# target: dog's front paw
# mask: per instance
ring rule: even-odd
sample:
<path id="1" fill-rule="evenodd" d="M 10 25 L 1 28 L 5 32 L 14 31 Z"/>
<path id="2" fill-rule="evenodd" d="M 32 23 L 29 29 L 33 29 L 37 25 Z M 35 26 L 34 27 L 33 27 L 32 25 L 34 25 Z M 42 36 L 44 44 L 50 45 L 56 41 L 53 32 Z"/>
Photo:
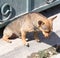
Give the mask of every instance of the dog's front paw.
<path id="1" fill-rule="evenodd" d="M 40 40 L 37 40 L 37 42 L 40 42 Z"/>
<path id="2" fill-rule="evenodd" d="M 8 43 L 12 43 L 12 41 L 8 41 Z"/>
<path id="3" fill-rule="evenodd" d="M 30 47 L 29 43 L 24 44 L 28 47 Z"/>
<path id="4" fill-rule="evenodd" d="M 37 41 L 35 42 L 40 42 L 40 40 L 38 39 L 34 39 Z"/>

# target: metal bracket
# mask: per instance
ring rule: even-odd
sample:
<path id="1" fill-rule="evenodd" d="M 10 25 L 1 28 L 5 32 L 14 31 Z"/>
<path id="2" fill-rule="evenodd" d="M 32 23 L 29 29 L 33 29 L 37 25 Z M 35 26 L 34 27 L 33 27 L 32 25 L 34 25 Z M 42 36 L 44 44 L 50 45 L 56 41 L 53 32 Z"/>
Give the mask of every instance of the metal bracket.
<path id="1" fill-rule="evenodd" d="M 11 17 L 12 13 L 12 7 L 7 3 L 6 3 L 1 7 L 1 11 L 3 18 L 1 21 L 6 21 Z"/>

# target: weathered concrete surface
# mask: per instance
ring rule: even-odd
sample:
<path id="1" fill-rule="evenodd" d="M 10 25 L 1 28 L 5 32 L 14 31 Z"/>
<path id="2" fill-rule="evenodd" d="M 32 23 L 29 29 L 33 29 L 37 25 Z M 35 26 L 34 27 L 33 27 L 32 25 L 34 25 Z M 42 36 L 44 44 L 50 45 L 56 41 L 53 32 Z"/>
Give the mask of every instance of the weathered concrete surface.
<path id="1" fill-rule="evenodd" d="M 42 35 L 41 33 L 39 36 L 41 40 L 40 44 L 39 42 L 38 44 L 35 40 L 31 40 L 29 41 L 30 47 L 27 47 L 22 44 L 22 40 L 18 38 L 12 40 L 13 42 L 12 43 L 8 43 L 4 41 L 1 39 L 0 40 L 0 58 L 27 58 L 27 55 L 28 57 L 31 53 L 41 51 L 50 47 L 58 43 L 60 44 L 60 6 L 56 6 L 56 7 L 49 9 L 43 12 L 42 13 L 48 17 L 51 17 L 57 15 L 57 18 L 54 20 L 53 25 L 53 31 L 50 37 L 51 38 L 45 39 Z M 30 34 L 30 37 L 28 38 L 32 37 L 33 38 Z"/>
<path id="2" fill-rule="evenodd" d="M 58 55 L 55 55 L 49 58 L 60 58 L 60 54 L 56 54 Z"/>

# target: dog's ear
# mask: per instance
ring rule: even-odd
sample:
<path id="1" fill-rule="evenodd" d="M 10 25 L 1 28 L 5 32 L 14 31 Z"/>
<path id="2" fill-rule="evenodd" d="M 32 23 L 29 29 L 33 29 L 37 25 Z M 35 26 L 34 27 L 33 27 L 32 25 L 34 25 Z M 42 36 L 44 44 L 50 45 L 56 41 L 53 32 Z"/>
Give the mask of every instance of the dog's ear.
<path id="1" fill-rule="evenodd" d="M 52 21 L 58 16 L 54 16 L 56 17 L 51 18 Z"/>
<path id="2" fill-rule="evenodd" d="M 41 21 L 38 21 L 38 25 L 41 26 L 41 24 L 45 24 Z"/>

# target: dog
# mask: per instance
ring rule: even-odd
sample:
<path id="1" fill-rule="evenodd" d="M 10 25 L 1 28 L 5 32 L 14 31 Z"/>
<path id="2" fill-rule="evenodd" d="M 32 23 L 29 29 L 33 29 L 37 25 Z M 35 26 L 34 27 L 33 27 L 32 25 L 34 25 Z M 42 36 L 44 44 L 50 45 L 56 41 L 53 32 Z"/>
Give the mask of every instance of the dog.
<path id="1" fill-rule="evenodd" d="M 53 28 L 53 25 L 52 25 L 53 24 L 53 21 L 57 16 L 54 17 L 49 19 L 43 15 L 39 13 L 36 12 L 33 12 L 33 13 L 27 13 L 28 14 L 22 15 L 21 17 L 19 17 L 14 20 L 5 27 L 4 31 L 3 31 L 3 36 L 2 36 L 2 39 L 8 42 L 11 43 L 11 41 L 9 40 L 9 37 L 11 37 L 13 34 L 15 34 L 19 36 L 19 38 L 21 37 L 24 45 L 29 46 L 29 43 L 26 41 L 26 35 L 28 32 L 34 32 L 34 38 L 38 42 L 40 41 L 38 37 L 38 31 L 41 31 L 45 37 L 49 37 L 50 34 Z M 22 35 L 20 36 L 20 35 Z"/>

